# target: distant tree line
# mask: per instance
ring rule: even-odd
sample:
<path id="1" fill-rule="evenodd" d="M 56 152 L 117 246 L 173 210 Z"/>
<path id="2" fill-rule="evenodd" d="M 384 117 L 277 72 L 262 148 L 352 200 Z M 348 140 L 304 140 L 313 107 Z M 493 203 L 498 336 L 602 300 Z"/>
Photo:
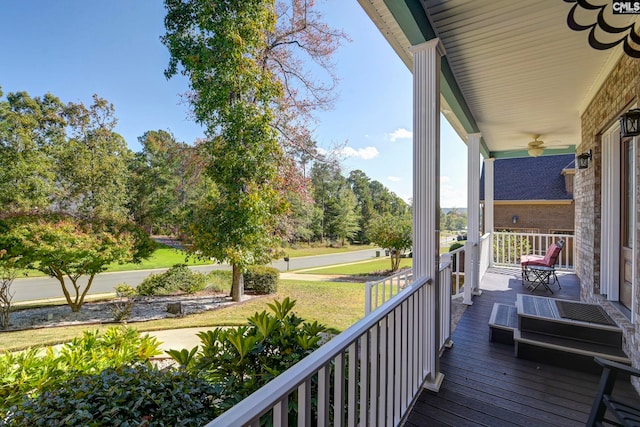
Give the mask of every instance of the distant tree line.
<path id="1" fill-rule="evenodd" d="M 441 231 L 442 230 L 458 231 L 466 229 L 467 225 L 467 216 L 465 211 L 460 211 L 454 207 L 450 209 L 441 209 L 440 224 Z"/>

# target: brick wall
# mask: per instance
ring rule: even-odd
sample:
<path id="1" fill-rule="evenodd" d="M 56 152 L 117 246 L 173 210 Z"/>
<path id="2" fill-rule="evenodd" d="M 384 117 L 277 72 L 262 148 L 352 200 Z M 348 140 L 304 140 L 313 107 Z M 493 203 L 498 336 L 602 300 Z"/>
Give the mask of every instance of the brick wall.
<path id="1" fill-rule="evenodd" d="M 640 365 L 640 350 L 636 344 L 640 341 L 640 311 L 637 304 L 631 309 L 635 312 L 636 324 L 632 325 L 613 305 L 604 300 L 600 293 L 601 199 L 601 142 L 600 135 L 610 127 L 629 107 L 634 101 L 640 102 L 640 62 L 624 55 L 612 71 L 582 116 L 582 140 L 576 150 L 578 154 L 592 149 L 592 161 L 589 168 L 576 171 L 574 196 L 575 204 L 575 221 L 577 253 L 576 270 L 582 285 L 582 299 L 589 302 L 600 302 L 604 307 L 622 326 L 625 333 L 625 349 L 634 362 L 635 367 Z M 640 226 L 637 221 L 640 216 L 640 189 L 636 188 L 636 213 L 636 241 L 640 242 Z M 636 288 L 636 301 L 640 301 L 640 264 L 635 272 Z M 640 172 L 636 166 L 636 179 L 640 179 Z"/>
<path id="2" fill-rule="evenodd" d="M 518 204 L 501 204 L 494 204 L 494 229 L 498 231 L 502 229 L 537 229 L 541 233 L 549 233 L 553 230 L 574 230 L 574 204 L 534 204 L 530 205 Z M 516 224 L 513 223 L 513 215 L 519 216 Z"/>

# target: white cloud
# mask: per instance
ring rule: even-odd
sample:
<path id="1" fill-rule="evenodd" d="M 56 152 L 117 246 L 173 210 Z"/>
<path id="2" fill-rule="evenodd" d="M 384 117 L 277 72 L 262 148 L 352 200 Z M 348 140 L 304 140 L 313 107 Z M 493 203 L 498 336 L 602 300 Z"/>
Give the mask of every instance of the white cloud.
<path id="1" fill-rule="evenodd" d="M 467 206 L 467 190 L 466 185 L 460 185 L 455 182 L 448 176 L 440 176 L 440 205 L 444 208 L 459 208 Z"/>
<path id="2" fill-rule="evenodd" d="M 391 142 L 394 142 L 399 139 L 411 139 L 413 136 L 413 132 L 403 128 L 399 128 L 393 132 L 389 135 Z"/>
<path id="3" fill-rule="evenodd" d="M 386 178 L 390 181 L 394 182 L 398 182 L 402 181 L 402 178 L 394 176 L 389 176 Z"/>
<path id="4" fill-rule="evenodd" d="M 353 157 L 360 158 L 366 160 L 373 159 L 379 155 L 379 151 L 374 147 L 371 146 L 363 148 L 357 149 L 357 150 L 351 147 L 346 147 L 339 150 L 339 154 L 345 157 L 349 158 Z"/>

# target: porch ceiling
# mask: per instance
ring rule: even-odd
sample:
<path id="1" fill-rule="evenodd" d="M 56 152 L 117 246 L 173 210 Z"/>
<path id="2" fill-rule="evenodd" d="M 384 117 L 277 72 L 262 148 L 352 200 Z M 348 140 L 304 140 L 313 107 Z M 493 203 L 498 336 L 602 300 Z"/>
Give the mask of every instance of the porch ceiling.
<path id="1" fill-rule="evenodd" d="M 407 48 L 436 36 L 440 38 L 446 50 L 442 72 L 442 112 L 465 141 L 467 133 L 480 131 L 483 137 L 483 154 L 495 157 L 514 157 L 527 155 L 527 144 L 537 134 L 548 148 L 544 154 L 573 152 L 580 143 L 580 116 L 608 73 L 623 53 L 621 47 L 602 51 L 591 48 L 587 42 L 588 31 L 575 32 L 567 26 L 567 15 L 575 3 L 558 0 L 403 0 L 358 0 L 406 65 L 412 69 L 412 57 Z M 639 15 L 614 15 L 607 13 L 607 23 L 625 27 Z M 580 18 L 594 23 L 597 12 L 581 10 Z M 588 0 L 593 4 L 611 4 L 611 0 Z"/>

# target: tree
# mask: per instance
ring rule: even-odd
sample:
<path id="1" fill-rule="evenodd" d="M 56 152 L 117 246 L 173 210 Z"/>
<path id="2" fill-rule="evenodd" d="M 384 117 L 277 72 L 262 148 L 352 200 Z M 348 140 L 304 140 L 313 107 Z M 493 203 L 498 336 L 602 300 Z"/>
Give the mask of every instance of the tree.
<path id="1" fill-rule="evenodd" d="M 142 152 L 136 153 L 129 166 L 131 174 L 128 185 L 129 197 L 128 207 L 136 222 L 150 233 L 176 234 L 186 227 L 185 221 L 189 216 L 191 207 L 205 192 L 206 181 L 203 168 L 202 143 L 191 146 L 177 142 L 169 132 L 160 130 L 147 132 L 138 139 L 142 147 Z"/>
<path id="2" fill-rule="evenodd" d="M 46 209 L 55 197 L 56 191 L 55 159 L 52 155 L 52 146 L 65 142 L 65 129 L 64 106 L 59 99 L 49 94 L 41 98 L 31 98 L 26 92 L 8 93 L 6 101 L 0 101 L 0 164 L 4 165 L 0 170 L 0 204 L 4 212 L 28 211 L 35 209 Z"/>
<path id="3" fill-rule="evenodd" d="M 251 0 L 240 2 L 229 0 L 217 2 L 166 0 L 168 12 L 165 22 L 167 34 L 162 38 L 171 55 L 166 77 L 175 76 L 181 64 L 195 94 L 192 103 L 196 120 L 207 126 L 207 150 L 210 157 L 207 172 L 217 186 L 218 195 L 210 194 L 204 206 L 195 214 L 192 234 L 193 250 L 221 261 L 227 261 L 233 266 L 232 297 L 234 301 L 240 300 L 243 294 L 242 271 L 250 264 L 265 262 L 275 255 L 271 249 L 278 247 L 277 224 L 276 220 L 285 207 L 282 197 L 274 188 L 278 187 L 277 165 L 282 154 L 275 131 L 272 125 L 274 118 L 273 106 L 282 96 L 282 86 L 268 68 L 264 66 L 267 35 L 275 30 L 276 17 L 272 0 Z"/>
<path id="4" fill-rule="evenodd" d="M 323 242 L 326 237 L 331 235 L 333 231 L 331 226 L 336 224 L 335 218 L 337 214 L 339 202 L 339 197 L 341 189 L 346 186 L 346 182 L 342 175 L 338 165 L 334 163 L 315 162 L 312 167 L 311 172 L 312 192 L 316 205 L 321 210 L 321 215 L 315 218 L 321 222 L 314 227 L 321 232 L 315 235 Z"/>
<path id="5" fill-rule="evenodd" d="M 357 200 L 357 209 L 359 213 L 359 230 L 357 233 L 357 239 L 362 242 L 368 243 L 368 239 L 366 233 L 371 219 L 374 212 L 373 207 L 373 202 L 370 189 L 370 179 L 362 170 L 355 170 L 350 172 L 349 176 L 347 180 Z"/>
<path id="6" fill-rule="evenodd" d="M 344 32 L 330 27 L 324 22 L 321 14 L 314 6 L 314 0 L 274 0 L 270 2 L 275 5 L 276 25 L 267 31 L 266 41 L 262 55 L 264 67 L 269 69 L 284 89 L 282 97 L 278 98 L 274 126 L 279 132 L 281 145 L 288 154 L 298 158 L 303 165 L 310 159 L 320 159 L 316 146 L 311 137 L 310 123 L 314 121 L 313 113 L 317 110 L 328 110 L 333 106 L 338 79 L 334 69 L 333 55 L 342 42 L 349 40 Z"/>
<path id="7" fill-rule="evenodd" d="M 372 220 L 368 231 L 369 239 L 374 243 L 390 251 L 391 259 L 391 271 L 398 271 L 401 254 L 406 250 L 412 248 L 412 220 L 411 215 L 407 214 L 398 217 L 388 213 L 387 214 L 375 216 Z"/>
<path id="8" fill-rule="evenodd" d="M 25 92 L 9 93 L 6 101 L 0 101 L 0 163 L 12 166 L 0 169 L 0 200 L 4 213 L 55 210 L 70 212 L 86 216 L 123 216 L 127 214 L 125 206 L 126 197 L 127 161 L 130 154 L 122 137 L 113 131 L 116 123 L 113 105 L 95 95 L 92 104 L 87 108 L 81 103 L 70 103 L 66 105 L 50 93 L 42 97 L 32 98 Z"/>
<path id="9" fill-rule="evenodd" d="M 164 0 L 168 11 L 165 21 L 166 33 L 162 40 L 172 54 L 165 75 L 171 77 L 180 71 L 189 77 L 192 91 L 190 98 L 196 120 L 207 127 L 209 174 L 217 186 L 219 197 L 215 202 L 210 196 L 207 206 L 214 217 L 224 220 L 205 232 L 207 238 L 220 237 L 212 244 L 194 235 L 194 249 L 210 248 L 208 255 L 230 262 L 234 267 L 232 294 L 237 299 L 241 294 L 242 270 L 248 263 L 278 255 L 272 249 L 280 236 L 277 225 L 286 206 L 282 188 L 291 182 L 278 173 L 288 170 L 281 167 L 285 158 L 303 154 L 316 154 L 306 125 L 313 110 L 329 107 L 337 78 L 331 71 L 331 56 L 345 35 L 341 32 L 333 31 L 322 21 L 311 0 L 300 1 L 250 0 L 244 1 Z M 325 70 L 328 74 L 328 82 L 316 82 L 303 65 L 305 58 L 315 63 L 314 70 Z M 226 229 L 219 225 L 240 226 L 240 229 Z M 257 228 L 247 220 L 257 220 L 261 228 Z M 198 225 L 193 230 L 206 230 Z"/>
<path id="10" fill-rule="evenodd" d="M 10 257 L 5 249 L 1 249 L 0 252 L 0 329 L 6 329 L 9 325 L 9 320 L 13 295 L 11 291 L 11 286 L 19 271 L 19 265 L 20 257 Z"/>
<path id="11" fill-rule="evenodd" d="M 313 222 L 315 206 L 312 199 L 301 197 L 300 193 L 288 192 L 287 197 L 290 208 L 288 213 L 283 216 L 280 227 L 282 229 L 282 234 L 287 236 L 290 242 L 296 242 L 303 241 L 310 242 L 313 236 L 312 222 Z"/>
<path id="12" fill-rule="evenodd" d="M 0 224 L 0 247 L 4 249 L 9 257 L 18 257 L 21 265 L 36 269 L 58 280 L 61 286 L 67 302 L 73 312 L 80 311 L 85 297 L 91 286 L 95 275 L 105 270 L 109 264 L 136 261 L 149 255 L 154 245 L 145 233 L 131 222 L 115 220 L 82 220 L 69 215 L 57 214 L 33 214 L 31 215 L 18 215 L 4 218 Z M 85 275 L 89 278 L 84 285 L 78 280 Z"/>
<path id="13" fill-rule="evenodd" d="M 358 221 L 359 217 L 356 211 L 357 203 L 356 198 L 351 189 L 345 186 L 340 191 L 334 205 L 335 216 L 332 218 L 332 222 L 329 224 L 329 228 L 334 236 L 340 240 L 341 245 L 344 246 L 346 239 L 352 239 L 359 229 Z"/>
<path id="14" fill-rule="evenodd" d="M 55 210 L 77 213 L 86 217 L 96 216 L 103 217 L 123 217 L 127 215 L 126 202 L 127 202 L 128 162 L 132 155 L 128 148 L 125 140 L 118 134 L 113 131 L 117 122 L 114 113 L 114 106 L 106 100 L 94 95 L 92 105 L 88 108 L 81 103 L 68 103 L 65 114 L 70 135 L 64 142 L 54 147 L 57 160 L 56 185 L 62 193 L 55 200 Z"/>
<path id="15" fill-rule="evenodd" d="M 466 212 L 459 212 L 455 207 L 446 211 L 443 209 L 441 213 L 441 223 L 440 225 L 442 230 L 462 230 L 466 228 L 467 224 Z"/>

